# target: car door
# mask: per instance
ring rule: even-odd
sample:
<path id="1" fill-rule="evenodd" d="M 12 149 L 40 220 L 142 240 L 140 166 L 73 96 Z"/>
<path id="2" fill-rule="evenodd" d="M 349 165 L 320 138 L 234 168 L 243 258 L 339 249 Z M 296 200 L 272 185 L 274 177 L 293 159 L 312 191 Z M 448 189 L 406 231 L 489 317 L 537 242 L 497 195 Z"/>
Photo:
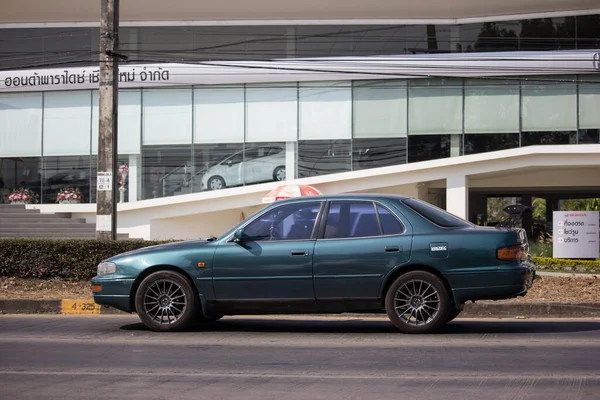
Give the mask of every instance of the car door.
<path id="1" fill-rule="evenodd" d="M 244 160 L 243 164 L 243 168 L 244 184 L 250 184 L 260 182 L 260 159 L 259 154 L 260 148 L 250 148 L 245 150 Z"/>
<path id="2" fill-rule="evenodd" d="M 279 206 L 257 217 L 244 227 L 243 240 L 237 243 L 231 240 L 221 243 L 216 250 L 214 261 L 213 284 L 217 301 L 250 300 L 314 300 L 312 264 L 316 233 L 315 223 L 323 202 L 312 201 L 308 202 L 301 202 Z"/>
<path id="3" fill-rule="evenodd" d="M 391 269 L 409 261 L 412 241 L 412 233 L 409 224 L 400 220 L 390 209 L 378 203 L 366 201 L 334 201 L 329 203 L 324 227 L 316 243 L 313 261 L 315 292 L 317 300 L 324 299 L 377 299 L 384 278 Z"/>

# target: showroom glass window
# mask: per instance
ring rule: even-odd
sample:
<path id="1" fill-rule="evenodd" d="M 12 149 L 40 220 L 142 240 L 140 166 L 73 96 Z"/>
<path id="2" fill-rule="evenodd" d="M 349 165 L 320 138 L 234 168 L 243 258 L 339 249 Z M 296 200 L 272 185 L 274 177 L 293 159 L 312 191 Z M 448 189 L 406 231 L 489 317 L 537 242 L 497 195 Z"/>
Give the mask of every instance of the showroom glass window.
<path id="1" fill-rule="evenodd" d="M 1 93 L 0 98 L 0 204 L 8 203 L 8 197 L 10 192 L 20 188 L 32 190 L 36 202 L 40 200 L 42 189 L 42 183 L 41 174 L 42 170 L 41 159 L 42 151 L 43 95 L 39 93 Z"/>
<path id="2" fill-rule="evenodd" d="M 408 102 L 408 150 L 409 162 L 422 161 L 460 155 L 461 151 L 463 124 L 463 84 L 461 79 L 433 79 L 419 80 L 409 81 Z"/>
<path id="3" fill-rule="evenodd" d="M 321 204 L 320 202 L 305 203 L 293 204 L 281 206 L 269 211 L 245 227 L 244 232 L 245 237 L 250 241 L 298 240 L 303 240 L 310 239 L 311 237 Z"/>
<path id="4" fill-rule="evenodd" d="M 519 103 L 520 99 L 519 80 L 476 79 L 466 79 L 464 87 L 464 134 L 464 154 L 471 154 L 515 148 L 519 146 L 519 136 L 520 122 Z"/>
<path id="5" fill-rule="evenodd" d="M 352 103 L 352 89 L 351 82 L 300 82 L 298 92 L 299 104 L 298 177 L 307 177 L 347 171 L 351 171 Z"/>
<path id="6" fill-rule="evenodd" d="M 579 121 L 578 144 L 595 144 L 600 143 L 600 77 L 596 75 L 580 75 L 578 89 Z"/>
<path id="7" fill-rule="evenodd" d="M 192 162 L 192 89 L 183 87 L 174 89 L 142 89 L 143 114 L 142 145 L 142 198 L 145 199 L 170 196 L 180 194 L 186 190 Z"/>
<path id="8" fill-rule="evenodd" d="M 352 169 L 357 170 L 403 164 L 407 162 L 406 152 L 407 140 L 407 82 L 396 80 L 383 80 L 381 81 L 355 81 L 353 87 L 353 129 L 352 152 Z"/>
<path id="9" fill-rule="evenodd" d="M 84 203 L 90 202 L 91 160 L 92 104 L 92 91 L 88 90 L 72 91 L 48 92 L 44 93 L 43 134 L 43 148 L 42 176 L 43 182 L 42 203 L 54 203 L 62 201 L 58 197 L 59 191 L 78 192 L 82 197 L 73 201 Z"/>
<path id="10" fill-rule="evenodd" d="M 560 75 L 562 76 L 553 76 L 535 77 L 521 82 L 521 146 L 552 144 L 576 144 L 578 120 L 577 113 L 577 85 L 575 76 Z"/>

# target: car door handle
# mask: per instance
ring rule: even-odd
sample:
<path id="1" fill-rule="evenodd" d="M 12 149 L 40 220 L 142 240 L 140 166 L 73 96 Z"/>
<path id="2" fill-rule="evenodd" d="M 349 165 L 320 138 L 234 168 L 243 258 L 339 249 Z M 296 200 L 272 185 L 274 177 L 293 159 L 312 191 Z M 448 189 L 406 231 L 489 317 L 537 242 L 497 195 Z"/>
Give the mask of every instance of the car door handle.
<path id="1" fill-rule="evenodd" d="M 292 256 L 309 256 L 309 252 L 305 250 L 292 250 L 291 253 Z"/>
<path id="2" fill-rule="evenodd" d="M 386 246 L 385 251 L 386 252 L 398 252 L 402 251 L 402 248 L 398 246 Z"/>

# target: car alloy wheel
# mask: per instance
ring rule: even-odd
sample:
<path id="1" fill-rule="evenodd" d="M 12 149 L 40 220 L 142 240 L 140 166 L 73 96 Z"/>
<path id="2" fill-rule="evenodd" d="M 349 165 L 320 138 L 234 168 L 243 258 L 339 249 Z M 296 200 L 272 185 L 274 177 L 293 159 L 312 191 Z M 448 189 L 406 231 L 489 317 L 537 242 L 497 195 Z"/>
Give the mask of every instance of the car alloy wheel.
<path id="1" fill-rule="evenodd" d="M 386 296 L 386 310 L 390 319 L 401 332 L 408 333 L 426 333 L 433 332 L 447 322 L 451 310 L 449 293 L 443 281 L 435 275 L 424 271 L 412 271 L 400 276 L 390 287 Z"/>
<path id="2" fill-rule="evenodd" d="M 136 309 L 143 323 L 151 329 L 157 331 L 177 331 L 187 328 L 194 321 L 197 310 L 197 303 L 193 288 L 187 279 L 180 274 L 172 271 L 159 271 L 150 275 L 143 280 L 136 293 Z"/>
<path id="3" fill-rule="evenodd" d="M 219 190 L 224 188 L 225 187 L 225 183 L 223 179 L 219 176 L 215 176 L 210 178 L 208 182 L 208 186 L 210 190 Z"/>
<path id="4" fill-rule="evenodd" d="M 276 168 L 273 173 L 273 179 L 276 181 L 284 181 L 286 178 L 286 172 L 285 167 L 281 166 L 280 166 Z"/>

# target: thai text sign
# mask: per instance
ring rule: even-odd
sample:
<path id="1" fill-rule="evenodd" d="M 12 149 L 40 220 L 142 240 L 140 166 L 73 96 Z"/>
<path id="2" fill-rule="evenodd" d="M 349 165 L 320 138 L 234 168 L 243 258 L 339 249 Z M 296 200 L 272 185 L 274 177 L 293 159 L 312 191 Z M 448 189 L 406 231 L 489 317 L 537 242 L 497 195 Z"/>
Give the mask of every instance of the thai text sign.
<path id="1" fill-rule="evenodd" d="M 555 211 L 553 214 L 553 258 L 599 258 L 599 223 L 600 213 L 597 211 Z"/>

